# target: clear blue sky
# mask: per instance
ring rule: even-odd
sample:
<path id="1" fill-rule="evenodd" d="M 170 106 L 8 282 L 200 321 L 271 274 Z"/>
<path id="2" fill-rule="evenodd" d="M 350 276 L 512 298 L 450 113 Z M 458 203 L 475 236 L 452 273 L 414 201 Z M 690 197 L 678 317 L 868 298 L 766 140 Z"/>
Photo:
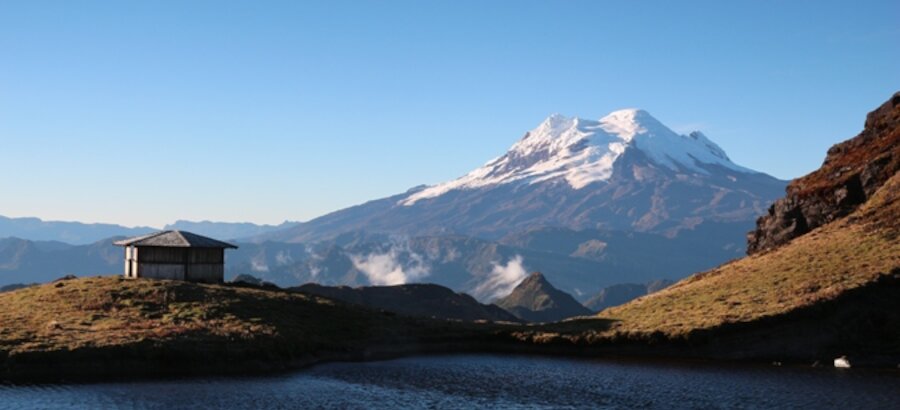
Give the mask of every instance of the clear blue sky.
<path id="1" fill-rule="evenodd" d="M 108 1 L 0 1 L 0 215 L 158 226 L 179 218 L 271 223 L 307 219 L 353 204 L 404 191 L 411 186 L 454 178 L 500 154 L 547 115 L 556 112 L 594 119 L 623 107 L 642 107 L 679 132 L 697 128 L 719 143 L 737 163 L 787 179 L 817 168 L 829 145 L 857 134 L 867 113 L 900 88 L 900 1 L 836 1 L 605 2 L 601 1 L 394 1 L 346 2 Z"/>

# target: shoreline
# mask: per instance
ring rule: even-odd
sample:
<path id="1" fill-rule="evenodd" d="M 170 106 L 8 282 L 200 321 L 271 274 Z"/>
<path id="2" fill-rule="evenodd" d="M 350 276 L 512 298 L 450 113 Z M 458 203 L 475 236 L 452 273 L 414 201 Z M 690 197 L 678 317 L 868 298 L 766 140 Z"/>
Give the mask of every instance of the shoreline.
<path id="1" fill-rule="evenodd" d="M 888 329 L 851 318 L 893 318 L 900 301 L 900 276 L 898 272 L 824 302 L 784 314 L 700 329 L 674 336 L 659 332 L 609 332 L 616 319 L 602 317 L 573 319 L 555 323 L 527 325 L 490 322 L 463 322 L 410 317 L 288 292 L 156 281 L 125 282 L 116 278 L 90 278 L 67 281 L 5 294 L 3 298 L 27 302 L 12 316 L 7 311 L 6 327 L 0 330 L 0 383 L 45 382 L 83 382 L 189 376 L 278 374 L 329 362 L 362 362 L 431 354 L 518 354 L 574 358 L 608 358 L 656 361 L 686 361 L 723 364 L 744 363 L 766 365 L 831 367 L 835 357 L 848 356 L 853 367 L 898 371 L 900 351 Z"/>
<path id="2" fill-rule="evenodd" d="M 327 363 L 359 363 L 391 360 L 409 357 L 426 356 L 478 354 L 548 357 L 554 358 L 610 360 L 657 364 L 665 363 L 698 364 L 713 366 L 760 366 L 769 367 L 834 369 L 830 361 L 818 361 L 818 366 L 804 359 L 769 360 L 762 358 L 731 358 L 689 353 L 692 349 L 673 345 L 651 346 L 624 343 L 588 347 L 569 345 L 538 345 L 515 342 L 493 341 L 461 341 L 434 343 L 411 343 L 403 345 L 373 346 L 347 352 L 319 352 L 287 360 L 271 359 L 247 359 L 239 361 L 224 360 L 215 363 L 173 362 L 168 358 L 157 360 L 126 358 L 110 358 L 109 352 L 97 351 L 97 357 L 86 356 L 81 360 L 66 362 L 53 361 L 55 354 L 31 355 L 27 363 L 16 364 L 0 363 L 0 384 L 63 383 L 94 383 L 204 377 L 264 377 L 294 372 Z M 900 367 L 889 363 L 868 361 L 853 368 L 896 374 L 900 374 Z"/>

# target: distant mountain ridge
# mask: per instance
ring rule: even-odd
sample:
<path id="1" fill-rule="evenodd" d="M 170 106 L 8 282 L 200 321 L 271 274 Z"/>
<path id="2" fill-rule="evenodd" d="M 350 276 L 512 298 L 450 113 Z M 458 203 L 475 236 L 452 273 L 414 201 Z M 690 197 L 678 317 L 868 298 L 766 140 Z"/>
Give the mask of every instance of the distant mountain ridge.
<path id="1" fill-rule="evenodd" d="M 0 238 L 15 237 L 35 241 L 56 241 L 79 245 L 92 243 L 101 240 L 116 236 L 135 236 L 145 234 L 155 230 L 150 227 L 135 227 L 131 228 L 115 224 L 71 222 L 65 221 L 46 221 L 34 217 L 12 218 L 0 216 Z"/>
<path id="2" fill-rule="evenodd" d="M 584 302 L 605 287 L 623 283 L 646 282 L 658 279 L 677 280 L 694 272 L 711 268 L 717 264 L 741 256 L 742 248 L 704 246 L 700 238 L 718 238 L 699 231 L 697 240 L 686 236 L 675 239 L 656 234 L 608 231 L 573 231 L 562 228 L 545 228 L 510 236 L 498 242 L 456 235 L 407 237 L 357 232 L 343 235 L 333 240 L 308 243 L 238 243 L 240 248 L 229 253 L 225 274 L 232 275 L 248 273 L 281 286 L 290 286 L 310 282 L 331 286 L 342 285 L 352 286 L 387 285 L 422 282 L 434 283 L 467 293 L 484 303 L 507 293 L 531 271 L 553 272 L 547 275 L 557 287 Z"/>
<path id="3" fill-rule="evenodd" d="M 297 226 L 300 222 L 294 222 L 286 221 L 278 225 L 260 225 L 247 222 L 231 223 L 233 222 L 215 222 L 206 220 L 197 222 L 193 221 L 179 220 L 174 223 L 166 225 L 162 230 L 180 230 L 192 232 L 211 237 L 226 240 L 232 240 L 252 237 Z"/>
<path id="4" fill-rule="evenodd" d="M 448 288 L 439 285 L 419 283 L 402 285 L 362 287 L 353 288 L 346 286 L 331 287 L 314 284 L 306 284 L 299 287 L 290 288 L 290 290 L 321 296 L 350 303 L 393 312 L 409 316 L 430 317 L 455 320 L 474 321 L 480 320 L 518 322 L 517 318 L 496 305 L 480 303 L 466 293 L 457 293 Z"/>
<path id="5" fill-rule="evenodd" d="M 57 242 L 38 242 L 17 238 L 0 238 L 0 286 L 17 283 L 41 283 L 50 281 L 66 275 L 94 275 L 122 273 L 124 260 L 121 248 L 114 247 L 112 243 L 118 236 L 86 245 L 70 245 Z"/>
<path id="6" fill-rule="evenodd" d="M 670 280 L 663 279 L 641 284 L 629 283 L 619 284 L 607 287 L 601 290 L 598 294 L 587 301 L 584 305 L 593 312 L 599 312 L 607 308 L 621 305 L 643 296 L 654 293 L 675 283 Z"/>
<path id="7" fill-rule="evenodd" d="M 113 237 L 126 237 L 142 235 L 160 230 L 148 226 L 130 227 L 115 224 L 99 223 L 85 223 L 73 221 L 46 221 L 35 217 L 13 218 L 0 216 L 0 238 L 7 238 L 12 237 L 41 242 L 55 241 L 73 245 L 85 245 Z M 286 221 L 278 225 L 261 225 L 250 223 L 241 223 L 202 221 L 198 222 L 179 220 L 174 223 L 165 226 L 163 230 L 184 230 L 216 238 L 229 240 L 256 236 L 275 231 L 282 230 L 298 225 L 298 223 Z"/>
<path id="8" fill-rule="evenodd" d="M 649 258 L 633 258 L 649 245 L 661 252 L 674 255 L 690 244 L 656 235 L 597 232 L 540 231 L 520 236 L 506 244 L 461 236 L 441 236 L 404 238 L 358 232 L 341 236 L 332 241 L 308 243 L 236 243 L 240 248 L 226 252 L 226 278 L 249 274 L 282 287 L 289 287 L 311 282 L 332 286 L 346 285 L 353 286 L 396 285 L 405 283 L 430 282 L 472 295 L 483 303 L 505 295 L 530 271 L 554 272 L 551 278 L 557 286 L 583 300 L 595 295 L 601 288 L 619 283 L 648 281 L 662 276 L 675 279 L 711 265 L 685 258 L 672 257 L 668 264 Z M 0 239 L 0 287 L 7 284 L 45 282 L 70 274 L 79 276 L 122 273 L 123 251 L 112 244 L 119 236 L 87 245 L 71 245 L 58 242 L 29 241 L 17 238 Z M 725 250 L 714 258 L 729 259 L 732 252 Z M 589 247 L 592 252 L 581 254 L 571 250 Z M 559 247 L 543 246 L 547 241 L 559 241 Z"/>

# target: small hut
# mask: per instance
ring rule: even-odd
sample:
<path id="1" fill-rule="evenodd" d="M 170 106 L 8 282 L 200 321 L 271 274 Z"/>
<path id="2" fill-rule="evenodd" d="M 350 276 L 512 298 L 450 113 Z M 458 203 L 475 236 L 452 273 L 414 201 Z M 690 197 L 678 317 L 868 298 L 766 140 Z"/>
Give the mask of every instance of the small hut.
<path id="1" fill-rule="evenodd" d="M 145 278 L 179 280 L 210 283 L 222 283 L 224 279 L 224 249 L 236 249 L 237 246 L 210 238 L 184 231 L 174 231 L 164 231 L 115 242 L 115 245 L 125 247 L 125 262 L 124 277 L 129 278 Z"/>

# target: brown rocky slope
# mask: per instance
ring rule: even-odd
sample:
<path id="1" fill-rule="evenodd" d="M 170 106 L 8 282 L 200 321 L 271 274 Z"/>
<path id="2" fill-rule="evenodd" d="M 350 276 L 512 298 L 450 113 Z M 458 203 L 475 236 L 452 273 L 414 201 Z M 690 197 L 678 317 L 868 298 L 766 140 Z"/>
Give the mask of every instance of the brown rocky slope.
<path id="1" fill-rule="evenodd" d="M 790 183 L 786 189 L 787 195 L 773 203 L 766 214 L 757 220 L 757 229 L 748 235 L 748 255 L 777 247 L 820 226 L 848 215 L 865 202 L 890 178 L 900 169 L 900 91 L 880 107 L 868 114 L 863 131 L 856 137 L 835 145 L 830 149 L 821 168 Z"/>

